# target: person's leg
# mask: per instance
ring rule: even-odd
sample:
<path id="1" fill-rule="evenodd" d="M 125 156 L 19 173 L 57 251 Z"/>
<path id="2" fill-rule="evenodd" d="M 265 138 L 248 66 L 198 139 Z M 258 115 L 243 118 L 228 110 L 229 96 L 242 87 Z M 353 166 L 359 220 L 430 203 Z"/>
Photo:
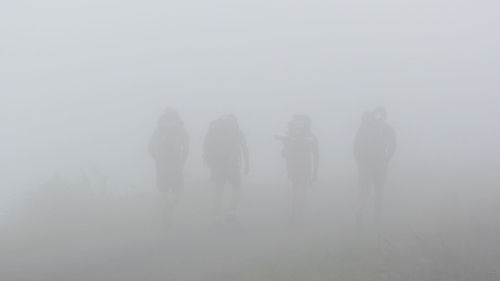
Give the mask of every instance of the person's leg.
<path id="1" fill-rule="evenodd" d="M 221 179 L 222 179 L 220 168 L 216 167 L 210 167 L 212 186 L 213 184 L 213 216 L 216 217 L 219 215 L 221 207 L 222 201 L 222 197 L 223 193 L 224 185 Z"/>
<path id="2" fill-rule="evenodd" d="M 162 195 L 162 218 L 165 225 L 169 227 L 172 226 L 173 222 L 174 210 L 174 205 L 172 196 L 171 192 L 167 191 L 163 191 L 161 195 Z"/>
<path id="3" fill-rule="evenodd" d="M 375 177 L 374 184 L 374 191 L 375 195 L 374 202 L 374 206 L 375 214 L 374 212 L 375 220 L 378 224 L 382 216 L 383 211 L 384 191 L 386 181 L 387 167 L 384 165 L 382 165 L 378 167 Z"/>
<path id="4" fill-rule="evenodd" d="M 374 185 L 374 191 L 375 195 L 374 202 L 374 219 L 375 223 L 379 223 L 381 219 L 383 210 L 383 191 L 384 185 L 378 182 Z"/>
<path id="5" fill-rule="evenodd" d="M 172 225 L 177 207 L 179 202 L 182 195 L 183 187 L 184 184 L 183 171 L 180 165 L 174 165 L 170 164 L 163 172 L 163 177 L 162 181 L 164 193 L 164 200 L 165 216 L 167 224 Z"/>
<path id="6" fill-rule="evenodd" d="M 167 192 L 165 193 L 169 195 L 168 196 L 166 204 L 167 211 L 169 216 L 170 224 L 173 224 L 179 204 L 179 203 L 181 199 L 183 190 L 183 185 L 180 181 L 174 185 L 171 189 L 171 192 Z"/>
<path id="7" fill-rule="evenodd" d="M 300 224 L 304 221 L 305 217 L 306 204 L 307 198 L 306 199 L 307 191 L 307 184 L 303 182 L 300 183 L 300 184 L 296 186 L 296 209 L 297 219 Z"/>
<path id="8" fill-rule="evenodd" d="M 219 181 L 215 181 L 214 184 L 214 206 L 213 204 L 214 215 L 216 218 L 221 216 L 223 211 L 223 204 L 224 188 L 225 184 L 223 182 Z"/>
<path id="9" fill-rule="evenodd" d="M 292 223 L 294 219 L 294 186 L 293 181 L 288 184 L 287 192 L 288 190 L 287 197 L 287 207 L 288 217 L 289 223 Z"/>
<path id="10" fill-rule="evenodd" d="M 301 181 L 294 180 L 291 183 L 289 194 L 290 201 L 289 214 L 289 219 L 291 224 L 299 223 L 303 218 L 304 209 L 305 201 L 305 187 Z"/>
<path id="11" fill-rule="evenodd" d="M 371 183 L 369 169 L 361 164 L 358 166 L 358 203 L 357 224 L 362 225 L 366 218 L 367 209 L 369 205 L 371 189 Z"/>
<path id="12" fill-rule="evenodd" d="M 234 212 L 238 209 L 240 201 L 241 193 L 241 173 L 239 167 L 234 167 L 236 168 L 232 171 L 231 178 L 232 190 L 231 211 Z"/>
<path id="13" fill-rule="evenodd" d="M 168 226 L 170 226 L 172 222 L 171 208 L 171 197 L 169 189 L 168 169 L 163 165 L 157 164 L 156 169 L 156 183 L 157 187 L 160 192 L 161 199 L 161 213 L 162 221 Z"/>

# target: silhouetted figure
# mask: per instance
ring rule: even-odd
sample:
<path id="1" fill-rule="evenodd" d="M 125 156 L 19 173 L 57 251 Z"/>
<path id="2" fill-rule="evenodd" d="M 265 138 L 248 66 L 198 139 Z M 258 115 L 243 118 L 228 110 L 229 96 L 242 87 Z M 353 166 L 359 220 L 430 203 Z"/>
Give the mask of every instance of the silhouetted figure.
<path id="1" fill-rule="evenodd" d="M 311 121 L 309 117 L 302 115 L 296 115 L 290 122 L 285 136 L 277 136 L 276 138 L 284 143 L 282 154 L 286 161 L 286 165 L 289 179 L 291 182 L 290 195 L 289 218 L 291 223 L 300 222 L 303 218 L 306 201 L 307 191 L 312 187 L 312 183 L 316 180 L 319 166 L 319 155 L 318 142 L 316 137 L 311 131 Z"/>
<path id="2" fill-rule="evenodd" d="M 215 185 L 215 194 L 214 207 L 216 216 L 223 215 L 222 199 L 226 185 L 230 184 L 232 193 L 231 211 L 233 217 L 239 204 L 241 184 L 241 174 L 242 168 L 246 175 L 249 170 L 249 155 L 246 140 L 242 132 L 239 127 L 236 117 L 232 115 L 227 115 L 211 122 L 204 144 L 204 159 L 211 172 L 211 178 Z"/>
<path id="3" fill-rule="evenodd" d="M 156 164 L 156 181 L 159 191 L 163 193 L 164 199 L 164 207 L 166 223 L 171 225 L 176 206 L 181 196 L 184 182 L 184 174 L 183 176 L 184 165 L 188 155 L 189 149 L 189 138 L 179 114 L 173 108 L 167 108 L 160 119 L 157 127 L 151 139 L 149 146 L 150 153 Z"/>
<path id="4" fill-rule="evenodd" d="M 386 121 L 386 110 L 383 108 L 378 108 L 371 112 L 364 113 L 361 125 L 356 135 L 354 147 L 354 154 L 357 162 L 359 177 L 360 207 L 358 215 L 358 222 L 362 223 L 366 215 L 366 209 L 373 201 L 374 211 L 374 215 L 377 221 L 380 217 L 383 197 L 383 189 L 386 181 L 388 166 L 390 161 L 393 157 L 396 147 L 396 138 L 394 130 Z"/>

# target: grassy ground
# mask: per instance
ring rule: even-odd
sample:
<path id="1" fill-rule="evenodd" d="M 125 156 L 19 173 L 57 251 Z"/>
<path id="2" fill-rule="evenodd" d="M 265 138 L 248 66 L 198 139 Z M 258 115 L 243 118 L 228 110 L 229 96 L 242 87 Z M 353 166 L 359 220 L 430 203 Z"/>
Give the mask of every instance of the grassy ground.
<path id="1" fill-rule="evenodd" d="M 211 190 L 207 184 L 190 185 L 179 209 L 175 228 L 169 229 L 162 225 L 160 200 L 155 193 L 103 200 L 58 194 L 47 194 L 26 203 L 0 232 L 0 280 L 17 281 L 43 280 L 122 281 L 150 280 L 175 281 L 241 281 L 259 280 L 280 281 L 306 280 L 373 281 L 385 280 L 404 281 L 500 281 L 499 263 L 500 257 L 500 231 L 495 216 L 485 213 L 483 208 L 469 209 L 443 201 L 437 205 L 423 204 L 427 209 L 413 208 L 414 204 L 388 204 L 385 218 L 380 225 L 369 224 L 360 228 L 354 222 L 353 196 L 343 184 L 334 189 L 326 183 L 316 186 L 310 199 L 309 221 L 301 227 L 291 227 L 286 224 L 286 188 L 282 186 L 264 185 L 246 185 L 240 215 L 240 226 L 231 228 L 215 227 L 211 216 Z"/>

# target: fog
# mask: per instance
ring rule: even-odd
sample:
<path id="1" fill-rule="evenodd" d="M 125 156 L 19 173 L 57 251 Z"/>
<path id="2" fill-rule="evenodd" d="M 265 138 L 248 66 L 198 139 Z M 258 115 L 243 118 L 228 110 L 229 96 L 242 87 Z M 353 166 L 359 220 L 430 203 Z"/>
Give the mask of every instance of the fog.
<path id="1" fill-rule="evenodd" d="M 205 280 L 499 280 L 500 240 L 499 199 L 500 105 L 500 40 L 498 36 L 500 4 L 493 1 L 408 0 L 264 1 L 98 1 L 20 0 L 0 4 L 0 176 L 0 280 Z M 212 121 L 228 113 L 236 116 L 249 148 L 250 173 L 243 177 L 236 225 L 218 226 L 212 211 L 214 188 L 210 169 L 204 161 L 204 141 Z M 352 147 L 364 113 L 380 106 L 387 108 L 387 120 L 397 136 L 397 150 L 389 165 L 380 222 L 358 226 L 356 220 L 358 209 L 358 170 Z M 147 147 L 166 107 L 177 110 L 189 137 L 190 150 L 184 166 L 184 187 L 172 226 L 162 222 L 162 195 L 156 184 L 156 168 Z M 319 149 L 319 177 L 308 191 L 303 224 L 290 226 L 287 220 L 287 206 L 290 184 L 281 144 L 274 136 L 286 134 L 288 122 L 297 114 L 309 115 Z M 59 175 L 58 185 L 50 180 Z"/>

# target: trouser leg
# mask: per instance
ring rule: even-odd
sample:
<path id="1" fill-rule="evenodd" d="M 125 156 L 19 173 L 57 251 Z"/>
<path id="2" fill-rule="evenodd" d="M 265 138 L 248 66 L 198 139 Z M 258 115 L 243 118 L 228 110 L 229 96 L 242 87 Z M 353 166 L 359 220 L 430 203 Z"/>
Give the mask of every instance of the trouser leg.
<path id="1" fill-rule="evenodd" d="M 214 210 L 214 214 L 216 217 L 221 215 L 222 214 L 223 206 L 224 186 L 224 184 L 220 182 L 214 184 L 214 203 L 213 208 Z"/>
<path id="2" fill-rule="evenodd" d="M 384 193 L 386 178 L 387 170 L 387 166 L 383 164 L 382 164 L 377 168 L 377 173 L 375 177 L 374 190 L 375 195 L 374 196 L 374 201 L 375 219 L 378 223 L 380 220 L 383 212 L 384 200 Z"/>
<path id="3" fill-rule="evenodd" d="M 368 208 L 371 195 L 371 185 L 369 177 L 367 171 L 360 170 L 358 178 L 358 209 L 357 218 L 358 224 L 362 224 L 366 218 L 366 213 L 368 212 Z"/>
<path id="4" fill-rule="evenodd" d="M 295 182 L 296 183 L 292 183 L 291 189 L 290 208 L 290 220 L 293 222 L 298 222 L 302 220 L 304 216 L 305 212 L 306 198 L 306 186 L 303 184 Z"/>
<path id="5" fill-rule="evenodd" d="M 173 197 L 171 193 L 169 192 L 163 192 L 162 195 L 162 205 L 163 219 L 165 223 L 169 226 L 173 225 L 173 220 L 175 204 L 172 197 Z"/>

